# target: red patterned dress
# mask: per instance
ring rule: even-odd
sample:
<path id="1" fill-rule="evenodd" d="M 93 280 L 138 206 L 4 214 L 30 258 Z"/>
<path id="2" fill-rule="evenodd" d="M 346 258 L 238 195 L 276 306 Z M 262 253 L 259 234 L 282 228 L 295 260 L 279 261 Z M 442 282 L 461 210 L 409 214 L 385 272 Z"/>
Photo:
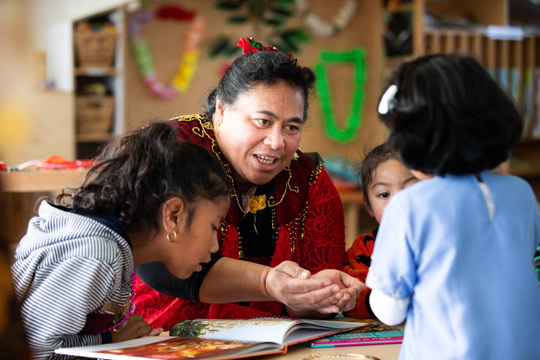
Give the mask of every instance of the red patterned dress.
<path id="1" fill-rule="evenodd" d="M 275 179 L 268 184 L 259 186 L 251 198 L 250 209 L 245 215 L 240 209 L 239 200 L 240 196 L 233 195 L 227 216 L 218 233 L 219 253 L 230 258 L 239 258 L 271 266 L 275 266 L 285 260 L 291 260 L 314 273 L 324 269 L 343 269 L 345 261 L 344 226 L 343 208 L 337 191 L 321 162 L 320 157 L 314 160 L 297 150 L 298 157 L 292 160 L 291 165 L 277 175 Z M 276 302 L 255 302 L 216 304 L 203 304 L 166 295 L 153 290 L 142 281 L 137 278 L 135 293 L 136 312 L 142 314 L 152 326 L 167 329 L 182 319 L 197 318 L 247 318 L 263 316 L 277 316 L 286 315 L 284 304 Z M 215 140 L 212 123 L 205 114 L 184 116 L 169 121 L 177 132 L 179 141 L 190 141 L 204 146 L 214 153 L 228 170 L 229 166 L 220 151 Z"/>

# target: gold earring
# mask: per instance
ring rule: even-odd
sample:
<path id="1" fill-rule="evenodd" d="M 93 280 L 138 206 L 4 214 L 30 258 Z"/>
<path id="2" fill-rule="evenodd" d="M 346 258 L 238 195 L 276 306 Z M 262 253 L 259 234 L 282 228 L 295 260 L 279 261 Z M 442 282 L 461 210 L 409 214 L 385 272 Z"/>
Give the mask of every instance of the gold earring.
<path id="1" fill-rule="evenodd" d="M 174 237 L 171 241 L 170 235 L 171 234 L 167 233 L 167 240 L 170 242 L 175 242 L 177 238 L 177 234 L 176 231 L 173 230 L 172 232 Z"/>

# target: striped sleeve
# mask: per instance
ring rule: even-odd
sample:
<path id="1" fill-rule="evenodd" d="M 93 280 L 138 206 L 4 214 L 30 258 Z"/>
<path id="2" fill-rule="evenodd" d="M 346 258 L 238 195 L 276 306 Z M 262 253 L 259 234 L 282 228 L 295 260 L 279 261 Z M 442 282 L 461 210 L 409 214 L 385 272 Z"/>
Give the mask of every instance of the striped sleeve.
<path id="1" fill-rule="evenodd" d="M 91 313 L 100 308 L 115 288 L 119 286 L 115 270 L 107 263 L 84 257 L 71 257 L 36 271 L 32 287 L 22 307 L 22 311 L 26 326 L 30 346 L 37 358 L 51 354 L 56 348 L 99 344 L 103 341 L 101 335 L 78 335 L 85 325 L 87 314 Z"/>

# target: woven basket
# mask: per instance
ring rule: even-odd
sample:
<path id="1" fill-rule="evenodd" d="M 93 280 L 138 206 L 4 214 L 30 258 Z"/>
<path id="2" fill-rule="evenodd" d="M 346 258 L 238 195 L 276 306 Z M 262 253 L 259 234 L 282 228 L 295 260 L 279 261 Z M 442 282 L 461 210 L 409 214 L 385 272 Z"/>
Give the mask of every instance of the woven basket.
<path id="1" fill-rule="evenodd" d="M 76 102 L 76 121 L 77 133 L 86 135 L 93 134 L 109 134 L 112 129 L 114 106 L 115 102 L 114 97 L 94 96 L 87 96 L 85 97 L 77 97 Z"/>
<path id="2" fill-rule="evenodd" d="M 107 33 L 75 33 L 76 51 L 80 67 L 108 67 L 113 65 L 114 58 L 116 47 L 116 40 L 117 34 Z"/>

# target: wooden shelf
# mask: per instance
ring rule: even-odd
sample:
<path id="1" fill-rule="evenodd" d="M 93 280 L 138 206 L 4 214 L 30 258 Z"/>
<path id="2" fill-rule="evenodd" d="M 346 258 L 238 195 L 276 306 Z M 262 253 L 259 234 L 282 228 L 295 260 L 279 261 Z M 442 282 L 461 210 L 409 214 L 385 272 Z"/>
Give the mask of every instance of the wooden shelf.
<path id="1" fill-rule="evenodd" d="M 104 68 L 98 67 L 92 68 L 94 67 L 79 67 L 74 70 L 74 74 L 77 76 L 90 76 L 88 77 L 97 76 L 112 76 L 121 75 L 121 71 L 115 68 L 111 67 Z"/>
<path id="2" fill-rule="evenodd" d="M 113 136 L 112 134 L 105 134 L 99 133 L 97 134 L 77 134 L 76 137 L 76 141 L 80 143 L 86 143 L 105 142 L 110 140 L 114 137 Z"/>
<path id="3" fill-rule="evenodd" d="M 30 171 L 0 172 L 0 181 L 2 185 L 3 192 L 59 192 L 65 187 L 70 187 L 79 186 L 82 182 L 86 174 L 86 170 L 63 170 L 41 171 Z"/>
<path id="4" fill-rule="evenodd" d="M 125 75 L 125 47 L 127 40 L 125 17 L 125 8 L 120 6 L 73 21 L 71 28 L 72 39 L 74 44 L 73 51 L 73 72 L 74 93 L 76 97 L 75 116 L 76 125 L 75 140 L 76 158 L 84 159 L 93 157 L 99 147 L 100 143 L 111 140 L 114 134 L 124 132 L 124 123 L 125 105 L 124 101 Z M 81 101 L 85 96 L 99 95 L 103 97 L 102 106 L 97 106 Z M 103 30 L 93 33 L 88 31 L 87 27 L 95 28 L 103 25 Z M 103 126 L 92 121 L 95 117 Z M 115 29 L 113 30 L 104 30 L 107 26 Z M 108 116 L 111 110 L 113 115 Z M 114 100 L 112 107 L 110 101 Z"/>

